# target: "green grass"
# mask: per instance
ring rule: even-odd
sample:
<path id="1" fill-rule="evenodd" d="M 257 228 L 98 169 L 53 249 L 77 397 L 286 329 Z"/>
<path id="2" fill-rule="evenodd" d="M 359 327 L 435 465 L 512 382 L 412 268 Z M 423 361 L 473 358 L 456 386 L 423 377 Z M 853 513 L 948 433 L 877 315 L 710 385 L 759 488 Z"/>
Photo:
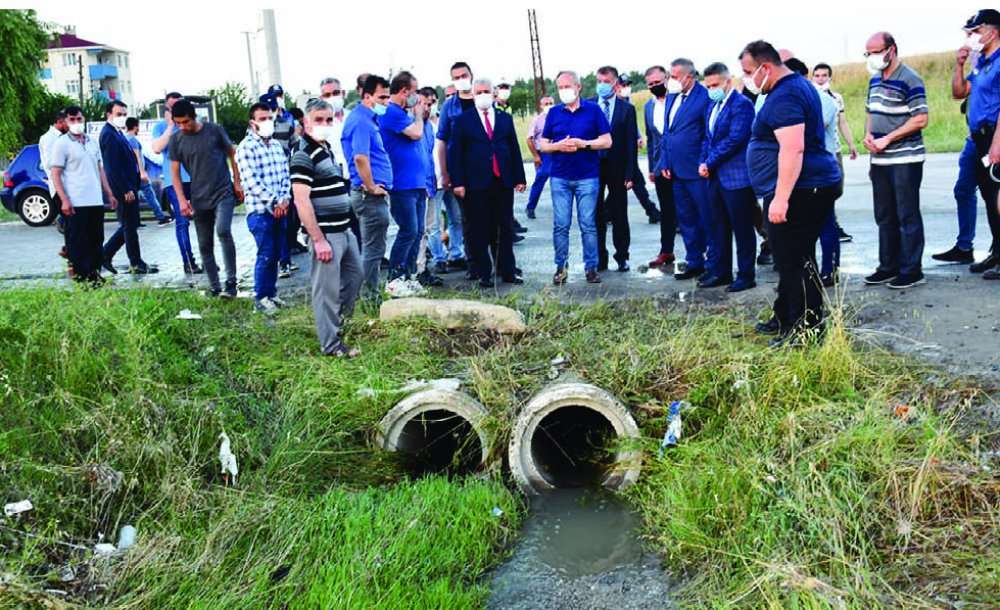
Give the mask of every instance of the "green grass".
<path id="1" fill-rule="evenodd" d="M 4 207 L 0 205 L 0 222 L 7 222 L 11 221 L 20 220 L 20 218 L 15 214 L 9 211 Z"/>
<path id="2" fill-rule="evenodd" d="M 114 608 L 472 608 L 485 604 L 488 572 L 514 540 L 523 508 L 496 469 L 477 477 L 407 480 L 392 457 L 371 448 L 374 424 L 400 397 L 394 390 L 408 379 L 458 376 L 491 413 L 497 462 L 503 456 L 513 414 L 548 380 L 549 361 L 562 353 L 574 373 L 614 393 L 632 408 L 644 434 L 645 474 L 626 496 L 645 519 L 645 538 L 675 575 L 688 575 L 676 595 L 688 607 L 937 607 L 946 599 L 984 608 L 1000 596 L 1000 479 L 978 466 L 972 441 L 996 445 L 996 431 L 972 433 L 969 405 L 981 392 L 972 382 L 929 381 L 929 372 L 881 352 L 857 348 L 836 324 L 823 343 L 801 350 L 769 351 L 741 320 L 680 315 L 668 303 L 649 300 L 569 306 L 538 297 L 514 304 L 524 312 L 532 331 L 517 340 L 478 333 L 448 332 L 425 322 L 382 324 L 359 312 L 347 334 L 365 353 L 352 362 L 318 358 L 310 310 L 301 304 L 272 320 L 250 314 L 245 303 L 224 303 L 181 292 L 21 290 L 0 293 L 0 488 L 5 502 L 30 497 L 37 507 L 10 530 L 0 527 L 0 607 L 40 607 L 46 586 L 66 589 L 75 603 Z M 58 543 L 93 544 L 98 532 L 115 532 L 126 522 L 138 526 L 139 546 L 108 567 Z M 691 402 L 680 446 L 657 458 L 665 405 L 678 398 Z M 242 464 L 239 487 L 223 488 L 217 471 L 217 434 L 225 429 Z M 118 489 L 102 484 L 98 464 L 124 473 Z M 201 322 L 173 319 L 185 306 L 206 316 Z M 60 584 L 59 569 L 74 564 L 78 579 Z M 893 416 L 897 403 L 910 405 L 911 419 Z M 360 388 L 374 389 L 374 398 L 359 398 Z"/>

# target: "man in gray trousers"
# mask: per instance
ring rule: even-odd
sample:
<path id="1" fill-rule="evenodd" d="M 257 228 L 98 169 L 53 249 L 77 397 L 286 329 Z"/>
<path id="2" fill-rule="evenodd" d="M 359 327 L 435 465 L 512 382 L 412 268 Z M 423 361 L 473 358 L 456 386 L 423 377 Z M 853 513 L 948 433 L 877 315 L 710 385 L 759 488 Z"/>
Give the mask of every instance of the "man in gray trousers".
<path id="1" fill-rule="evenodd" d="M 294 202 L 302 225 L 308 234 L 313 256 L 310 273 L 312 302 L 321 350 L 325 355 L 351 358 L 359 355 L 359 351 L 344 344 L 342 337 L 344 319 L 352 312 L 363 278 L 361 259 L 356 239 L 350 229 L 350 183 L 344 176 L 330 145 L 334 132 L 332 105 L 320 99 L 310 99 L 304 110 L 304 133 L 290 161 L 290 177 Z"/>

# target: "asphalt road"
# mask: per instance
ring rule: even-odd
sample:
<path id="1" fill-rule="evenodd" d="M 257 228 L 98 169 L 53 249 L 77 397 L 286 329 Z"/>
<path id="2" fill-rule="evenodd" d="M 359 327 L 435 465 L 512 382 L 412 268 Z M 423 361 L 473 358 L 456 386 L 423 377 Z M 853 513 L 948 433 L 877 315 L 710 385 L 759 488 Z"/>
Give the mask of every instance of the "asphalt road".
<path id="1" fill-rule="evenodd" d="M 855 240 L 842 246 L 842 271 L 846 273 L 839 292 L 855 313 L 860 332 L 899 351 L 910 352 L 961 371 L 1000 374 L 1000 282 L 988 282 L 968 273 L 964 266 L 942 265 L 931 260 L 930 254 L 952 247 L 958 227 L 952 190 L 956 174 L 957 154 L 930 155 L 925 165 L 921 196 L 926 239 L 924 262 L 928 284 L 908 291 L 891 291 L 882 287 L 863 287 L 858 276 L 872 272 L 877 264 L 877 232 L 873 217 L 867 158 L 845 162 L 846 175 L 845 195 L 836 203 L 839 222 Z M 519 220 L 530 229 L 524 241 L 514 247 L 518 264 L 525 272 L 526 284 L 522 287 L 499 286 L 491 294 L 514 290 L 525 293 L 546 292 L 564 300 L 583 301 L 645 295 L 676 299 L 679 306 L 745 310 L 748 318 L 760 315 L 772 298 L 776 275 L 769 269 L 759 269 L 757 289 L 729 296 L 722 289 L 698 290 L 692 282 L 680 282 L 656 270 L 642 272 L 643 264 L 658 253 L 659 227 L 648 223 L 639 203 L 630 195 L 632 273 L 604 272 L 602 285 L 589 285 L 584 282 L 579 233 L 574 220 L 570 243 L 570 282 L 559 289 L 550 285 L 553 264 L 551 199 L 544 192 L 534 221 L 523 217 L 527 194 L 516 195 L 515 207 Z M 63 239 L 53 227 L 32 229 L 16 221 L 0 224 L 0 289 L 32 285 L 65 285 L 65 262 L 56 255 Z M 184 277 L 172 226 L 160 229 L 151 219 L 139 233 L 144 260 L 159 265 L 161 274 L 138 278 L 119 273 L 114 286 L 198 286 L 205 276 Z M 243 215 L 236 215 L 233 226 L 242 291 L 251 289 L 255 247 Z M 304 292 L 309 262 L 307 254 L 295 260 L 303 268 L 290 280 L 279 280 L 279 289 L 286 295 Z M 979 209 L 976 245 L 985 250 L 990 235 L 983 209 Z M 448 287 L 479 291 L 456 272 L 445 276 Z M 124 249 L 114 260 L 121 269 L 127 265 Z M 676 251 L 680 259 L 684 245 L 678 235 Z M 105 228 L 108 236 L 116 227 L 110 221 Z"/>

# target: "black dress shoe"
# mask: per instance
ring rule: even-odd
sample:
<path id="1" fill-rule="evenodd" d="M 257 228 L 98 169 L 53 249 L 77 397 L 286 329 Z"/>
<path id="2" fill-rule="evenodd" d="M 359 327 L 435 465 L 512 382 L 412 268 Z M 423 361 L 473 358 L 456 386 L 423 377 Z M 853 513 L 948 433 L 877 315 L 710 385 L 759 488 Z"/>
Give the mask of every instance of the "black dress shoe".
<path id="1" fill-rule="evenodd" d="M 506 277 L 502 278 L 502 281 L 507 284 L 521 285 L 525 283 L 522 277 L 516 275 L 514 276 Z"/>
<path id="2" fill-rule="evenodd" d="M 118 273 L 111 260 L 104 259 L 102 263 L 102 267 L 110 273 L 114 275 Z"/>
<path id="3" fill-rule="evenodd" d="M 518 234 L 522 234 L 528 232 L 528 228 L 522 225 L 516 225 L 514 229 L 514 233 Z"/>
<path id="4" fill-rule="evenodd" d="M 717 287 L 728 286 L 732 281 L 732 277 L 711 276 L 699 280 L 697 284 L 698 288 L 713 288 Z"/>
<path id="5" fill-rule="evenodd" d="M 495 285 L 494 281 L 490 278 L 484 278 L 479 280 L 479 286 L 482 288 L 493 288 Z"/>
<path id="6" fill-rule="evenodd" d="M 628 272 L 630 271 L 630 267 L 627 261 L 623 262 L 618 262 L 617 272 L 623 273 Z"/>
<path id="7" fill-rule="evenodd" d="M 944 252 L 933 254 L 931 258 L 941 262 L 963 264 L 970 264 L 974 263 L 974 256 L 972 250 L 964 250 L 955 245 L 953 248 Z"/>
<path id="8" fill-rule="evenodd" d="M 597 283 L 601 283 L 601 279 L 599 274 L 596 270 L 592 269 L 586 272 L 586 279 L 587 283 L 595 284 Z"/>
<path id="9" fill-rule="evenodd" d="M 755 331 L 760 334 L 769 335 L 777 335 L 780 331 L 780 324 L 777 318 L 773 317 L 765 322 L 758 322 L 755 327 Z"/>
<path id="10" fill-rule="evenodd" d="M 981 273 L 994 268 L 1000 263 L 1000 258 L 991 253 L 983 260 L 977 263 L 970 265 L 969 270 L 973 273 Z"/>
<path id="11" fill-rule="evenodd" d="M 536 215 L 534 209 L 527 209 L 526 211 L 526 215 L 528 219 L 536 219 Z"/>
<path id="12" fill-rule="evenodd" d="M 986 271 L 982 275 L 982 279 L 987 280 L 1000 280 L 1000 267 L 996 267 Z"/>
<path id="13" fill-rule="evenodd" d="M 515 233 L 512 237 L 512 243 L 518 243 L 524 240 L 525 239 L 523 235 Z"/>
<path id="14" fill-rule="evenodd" d="M 129 266 L 129 273 L 132 274 L 142 275 L 147 274 L 155 274 L 159 272 L 159 270 L 156 266 L 152 266 L 144 263 L 142 265 L 134 266 Z"/>
<path id="15" fill-rule="evenodd" d="M 685 280 L 694 279 L 699 277 L 706 272 L 704 268 L 697 268 L 695 269 L 688 269 L 683 272 L 674 274 L 674 279 L 679 280 Z"/>

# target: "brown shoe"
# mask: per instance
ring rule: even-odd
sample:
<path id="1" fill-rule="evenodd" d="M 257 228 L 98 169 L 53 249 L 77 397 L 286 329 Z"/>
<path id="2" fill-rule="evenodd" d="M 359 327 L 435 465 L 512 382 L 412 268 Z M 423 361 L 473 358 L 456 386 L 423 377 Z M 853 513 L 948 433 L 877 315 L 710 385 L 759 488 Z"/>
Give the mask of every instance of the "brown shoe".
<path id="1" fill-rule="evenodd" d="M 596 284 L 601 283 L 601 279 L 599 274 L 596 270 L 592 269 L 586 272 L 586 279 L 587 283 Z"/>

